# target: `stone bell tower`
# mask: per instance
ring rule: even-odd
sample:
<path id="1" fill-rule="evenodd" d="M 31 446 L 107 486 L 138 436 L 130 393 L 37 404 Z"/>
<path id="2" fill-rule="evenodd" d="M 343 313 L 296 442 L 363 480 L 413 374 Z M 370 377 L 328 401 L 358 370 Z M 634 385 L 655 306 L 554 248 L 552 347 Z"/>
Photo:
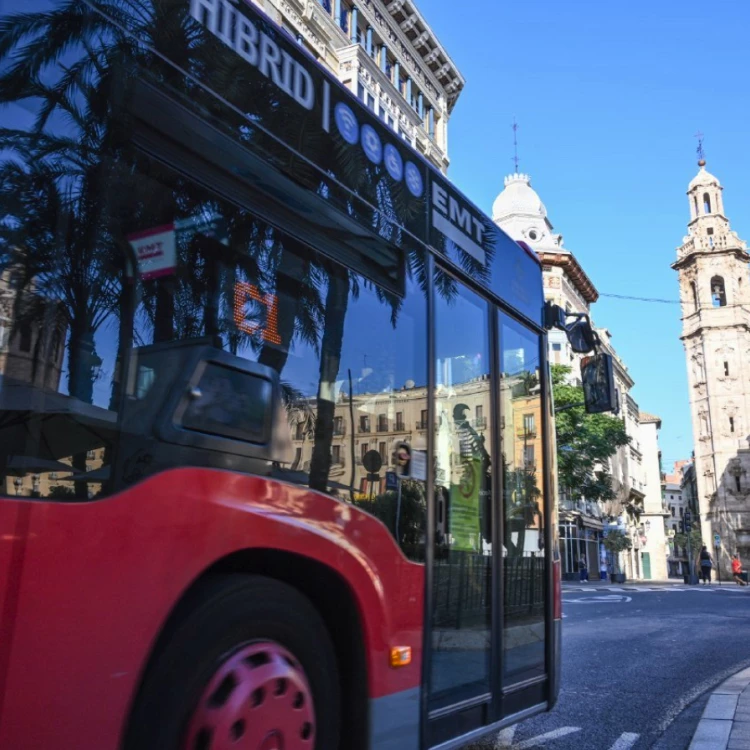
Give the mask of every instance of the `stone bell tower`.
<path id="1" fill-rule="evenodd" d="M 732 553 L 739 552 L 745 566 L 750 567 L 750 299 L 747 246 L 731 228 L 724 212 L 722 187 L 718 179 L 705 170 L 705 160 L 700 158 L 698 173 L 689 184 L 687 193 L 690 211 L 688 234 L 677 251 L 677 261 L 671 265 L 678 272 L 683 325 L 682 336 L 686 356 L 695 453 L 695 470 L 699 499 L 700 519 L 704 542 L 713 550 L 713 534 L 721 535 L 721 571 L 728 571 Z"/>

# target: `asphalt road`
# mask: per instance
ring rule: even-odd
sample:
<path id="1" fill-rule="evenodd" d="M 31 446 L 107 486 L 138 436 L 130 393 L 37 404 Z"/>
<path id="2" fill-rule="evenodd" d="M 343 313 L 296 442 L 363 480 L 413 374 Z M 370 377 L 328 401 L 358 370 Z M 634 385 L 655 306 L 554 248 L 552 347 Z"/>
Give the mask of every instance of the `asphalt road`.
<path id="1" fill-rule="evenodd" d="M 584 592 L 563 590 L 563 667 L 561 696 L 555 710 L 503 731 L 499 737 L 474 747 L 521 750 L 542 747 L 552 750 L 646 750 L 682 750 L 687 748 L 708 696 L 707 692 L 728 676 L 750 664 L 750 588 L 715 584 L 706 588 L 697 587 L 652 591 L 612 591 L 592 586 Z"/>

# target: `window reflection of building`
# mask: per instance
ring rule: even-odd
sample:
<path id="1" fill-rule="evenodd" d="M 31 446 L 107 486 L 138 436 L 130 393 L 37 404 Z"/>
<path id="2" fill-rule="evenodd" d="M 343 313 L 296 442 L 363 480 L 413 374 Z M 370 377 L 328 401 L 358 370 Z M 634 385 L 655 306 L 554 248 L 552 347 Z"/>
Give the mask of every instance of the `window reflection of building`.
<path id="1" fill-rule="evenodd" d="M 395 470 L 393 453 L 397 442 L 405 441 L 417 449 L 426 450 L 426 437 L 421 426 L 422 418 L 426 416 L 427 391 L 426 387 L 415 387 L 413 382 L 408 382 L 390 394 L 376 393 L 353 394 L 351 404 L 347 388 L 340 388 L 335 409 L 332 449 L 332 467 L 330 477 L 336 480 L 336 490 L 353 490 L 356 497 L 386 492 L 386 472 Z M 295 404 L 290 413 L 297 469 L 308 471 L 314 447 L 314 431 L 305 431 L 305 420 L 310 419 L 314 424 L 316 403 L 314 399 L 307 399 L 304 404 Z M 381 456 L 382 464 L 377 482 L 367 481 L 368 473 L 362 462 L 364 455 L 373 449 Z M 352 447 L 354 448 L 355 462 L 353 480 L 351 472 Z M 354 414 L 352 426 L 351 410 Z"/>
<path id="2" fill-rule="evenodd" d="M 0 389 L 9 394 L 11 385 L 20 390 L 26 386 L 57 393 L 60 386 L 65 354 L 66 323 L 59 304 L 45 296 L 33 278 L 25 282 L 23 268 L 19 265 L 9 264 L 0 273 Z M 22 445 L 8 445 L 3 447 L 4 459 L 4 492 L 9 495 L 41 497 L 49 496 L 55 487 L 65 486 L 66 465 L 71 465 L 71 457 L 57 462 L 17 455 L 13 452 L 22 453 Z M 55 465 L 56 471 L 48 470 Z"/>

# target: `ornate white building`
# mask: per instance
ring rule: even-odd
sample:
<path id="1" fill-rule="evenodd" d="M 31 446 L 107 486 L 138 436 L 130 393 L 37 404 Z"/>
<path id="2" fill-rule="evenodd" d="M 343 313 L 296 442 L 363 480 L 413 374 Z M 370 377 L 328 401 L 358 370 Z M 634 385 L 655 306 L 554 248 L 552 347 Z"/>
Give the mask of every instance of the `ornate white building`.
<path id="1" fill-rule="evenodd" d="M 252 0 L 321 63 L 327 67 L 389 126 L 445 173 L 449 164 L 447 127 L 450 114 L 466 82 L 412 0 Z"/>
<path id="2" fill-rule="evenodd" d="M 605 507 L 576 498 L 563 495 L 561 499 L 560 532 L 564 572 L 567 578 L 575 577 L 578 555 L 586 554 L 591 574 L 595 576 L 594 562 L 602 558 L 601 539 L 610 518 L 630 536 L 633 549 L 623 554 L 622 568 L 629 578 L 667 579 L 667 553 L 663 523 L 666 512 L 663 505 L 659 467 L 658 432 L 661 425 L 659 418 L 645 414 L 643 419 L 638 405 L 630 394 L 635 382 L 612 344 L 612 335 L 608 329 L 597 329 L 603 348 L 613 356 L 615 380 L 621 401 L 620 416 L 631 439 L 630 445 L 621 447 L 608 463 L 617 499 Z M 590 307 L 599 297 L 597 290 L 571 251 L 565 248 L 562 235 L 555 232 L 545 206 L 533 188 L 529 175 L 516 173 L 505 178 L 504 188 L 493 204 L 493 220 L 514 239 L 526 242 L 537 254 L 542 262 L 545 299 L 559 305 L 569 312 L 590 314 Z M 550 363 L 572 366 L 571 380 L 579 383 L 579 364 L 581 357 L 573 352 L 563 331 L 552 330 L 548 335 Z"/>
<path id="3" fill-rule="evenodd" d="M 724 570 L 728 568 L 731 555 L 737 550 L 747 566 L 750 555 L 750 394 L 750 300 L 747 245 L 731 228 L 724 211 L 722 187 L 718 179 L 705 169 L 705 161 L 701 159 L 699 172 L 690 183 L 687 191 L 690 213 L 688 232 L 677 252 L 677 260 L 671 267 L 678 272 L 683 319 L 682 339 L 686 354 L 695 451 L 695 471 L 703 537 L 711 545 L 716 532 L 721 536 L 721 563 Z"/>

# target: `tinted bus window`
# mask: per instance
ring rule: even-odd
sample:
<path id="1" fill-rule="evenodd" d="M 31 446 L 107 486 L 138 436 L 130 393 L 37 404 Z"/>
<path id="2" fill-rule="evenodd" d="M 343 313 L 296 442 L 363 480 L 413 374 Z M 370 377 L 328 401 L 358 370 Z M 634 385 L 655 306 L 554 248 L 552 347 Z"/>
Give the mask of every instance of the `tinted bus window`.
<path id="1" fill-rule="evenodd" d="M 543 461 L 543 416 L 540 361 L 540 338 L 519 324 L 501 313 L 500 319 L 501 359 L 500 405 L 503 421 L 501 440 L 503 459 L 504 562 L 504 646 L 503 669 L 506 682 L 514 682 L 543 673 L 545 664 L 545 579 Z"/>
<path id="2" fill-rule="evenodd" d="M 13 297 L 10 343 L 2 375 L 0 436 L 6 493 L 42 497 L 94 498 L 122 489 L 158 471 L 184 465 L 200 465 L 259 473 L 298 483 L 362 505 L 382 519 L 412 555 L 421 556 L 425 509 L 423 482 L 404 481 L 400 493 L 386 475 L 393 470 L 393 445 L 398 438 L 417 446 L 426 441 L 419 417 L 426 408 L 426 298 L 410 278 L 405 298 L 390 292 L 284 235 L 254 215 L 223 200 L 155 160 L 136 157 L 127 190 L 104 190 L 101 216 L 88 216 L 82 209 L 50 216 L 44 235 L 38 223 L 40 207 L 18 210 L 18 250 L 6 261 L 1 282 Z M 93 238 L 70 247 L 57 241 L 59 231 Z M 368 469 L 362 457 L 372 449 L 381 459 L 375 470 Z M 32 195 L 37 186 L 30 178 L 18 186 Z M 418 273 L 421 259 L 413 254 L 409 263 Z"/>

